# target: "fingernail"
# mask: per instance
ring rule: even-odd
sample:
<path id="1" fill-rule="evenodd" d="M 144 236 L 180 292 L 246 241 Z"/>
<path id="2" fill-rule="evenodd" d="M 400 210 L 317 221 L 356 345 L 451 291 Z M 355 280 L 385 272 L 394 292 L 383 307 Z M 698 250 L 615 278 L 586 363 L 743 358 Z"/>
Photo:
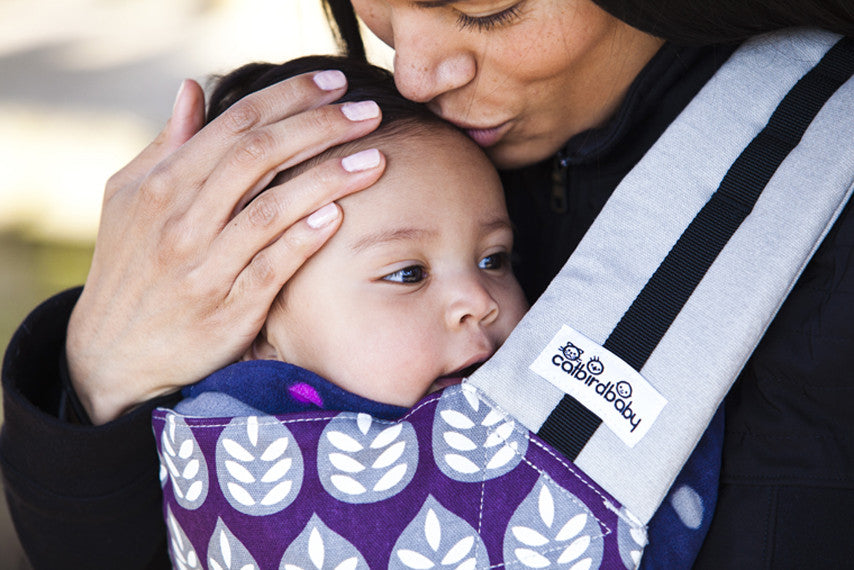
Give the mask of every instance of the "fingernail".
<path id="1" fill-rule="evenodd" d="M 187 81 L 186 79 L 182 81 L 174 101 L 172 110 L 172 114 L 175 115 L 178 110 L 184 94 L 186 90 Z"/>
<path id="2" fill-rule="evenodd" d="M 327 91 L 335 90 L 346 86 L 346 77 L 341 71 L 335 70 L 326 70 L 315 74 L 312 79 L 320 89 Z"/>
<path id="3" fill-rule="evenodd" d="M 326 205 L 317 210 L 308 217 L 306 221 L 309 226 L 314 229 L 319 229 L 330 224 L 333 221 L 339 216 L 339 211 L 337 206 L 334 202 Z"/>
<path id="4" fill-rule="evenodd" d="M 377 104 L 373 101 L 363 101 L 359 102 L 350 102 L 343 104 L 341 108 L 344 115 L 351 121 L 360 121 L 377 117 L 380 113 L 380 110 Z"/>
<path id="5" fill-rule="evenodd" d="M 380 152 L 376 149 L 369 149 L 358 152 L 346 157 L 341 160 L 342 167 L 348 172 L 360 172 L 378 166 L 380 162 Z"/>

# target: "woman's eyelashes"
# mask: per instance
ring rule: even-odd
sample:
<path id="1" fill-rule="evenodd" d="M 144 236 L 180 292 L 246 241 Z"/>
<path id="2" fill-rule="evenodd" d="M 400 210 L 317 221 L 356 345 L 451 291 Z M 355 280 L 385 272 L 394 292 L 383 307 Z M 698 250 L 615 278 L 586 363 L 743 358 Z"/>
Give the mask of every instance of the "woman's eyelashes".
<path id="1" fill-rule="evenodd" d="M 497 27 L 503 26 L 512 23 L 517 19 L 521 12 L 522 1 L 507 8 L 493 14 L 481 16 L 473 16 L 460 12 L 458 14 L 458 24 L 461 30 L 471 29 L 483 32 L 492 30 Z"/>
<path id="2" fill-rule="evenodd" d="M 412 265 L 401 269 L 382 277 L 382 280 L 396 283 L 407 284 L 412 284 L 422 282 L 427 276 L 427 271 L 425 267 L 418 265 Z"/>

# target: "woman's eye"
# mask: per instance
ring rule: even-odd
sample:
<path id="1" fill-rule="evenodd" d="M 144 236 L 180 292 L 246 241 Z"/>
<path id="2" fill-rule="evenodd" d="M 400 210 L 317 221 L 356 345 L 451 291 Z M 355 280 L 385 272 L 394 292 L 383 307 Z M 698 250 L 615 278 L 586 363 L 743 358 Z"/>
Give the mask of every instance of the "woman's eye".
<path id="1" fill-rule="evenodd" d="M 461 29 L 474 29 L 478 31 L 489 31 L 497 27 L 512 23 L 519 15 L 521 11 L 521 2 L 495 13 L 483 16 L 473 16 L 463 13 L 459 13 L 458 18 L 458 23 Z"/>
<path id="2" fill-rule="evenodd" d="M 413 283 L 418 283 L 424 280 L 427 276 L 427 271 L 423 266 L 413 265 L 404 268 L 387 275 L 382 278 L 383 280 L 392 282 L 408 284 Z"/>
<path id="3" fill-rule="evenodd" d="M 478 268 L 486 270 L 498 270 L 503 268 L 506 266 L 508 259 L 508 254 L 503 252 L 490 255 L 483 258 L 478 262 Z"/>

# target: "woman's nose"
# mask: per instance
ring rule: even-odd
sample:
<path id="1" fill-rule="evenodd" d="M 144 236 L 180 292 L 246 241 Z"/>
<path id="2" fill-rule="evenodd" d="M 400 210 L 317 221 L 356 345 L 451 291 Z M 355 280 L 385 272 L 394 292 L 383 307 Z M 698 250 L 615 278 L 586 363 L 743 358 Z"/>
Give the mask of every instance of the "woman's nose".
<path id="1" fill-rule="evenodd" d="M 499 304 L 485 286 L 476 279 L 470 279 L 463 281 L 458 281 L 455 289 L 452 293 L 452 298 L 447 311 L 447 323 L 450 328 L 457 328 L 467 326 L 488 325 L 496 321 L 499 315 Z"/>
<path id="2" fill-rule="evenodd" d="M 393 32 L 395 53 L 394 60 L 394 73 L 396 85 L 401 94 L 413 101 L 426 103 L 447 92 L 463 87 L 474 79 L 477 71 L 477 65 L 473 53 L 446 35 L 437 34 L 436 29 L 429 29 L 419 25 L 417 9 L 395 19 Z"/>

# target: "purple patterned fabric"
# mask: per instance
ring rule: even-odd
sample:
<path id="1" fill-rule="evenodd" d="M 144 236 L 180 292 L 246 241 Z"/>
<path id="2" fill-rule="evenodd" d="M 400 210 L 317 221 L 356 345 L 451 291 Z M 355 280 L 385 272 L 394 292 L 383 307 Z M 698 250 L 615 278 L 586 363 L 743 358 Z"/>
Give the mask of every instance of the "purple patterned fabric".
<path id="1" fill-rule="evenodd" d="M 178 568 L 539 568 L 635 568 L 640 561 L 646 530 L 612 498 L 571 463 L 486 401 L 474 388 L 463 384 L 425 398 L 398 422 L 379 420 L 365 414 L 324 412 L 235 418 L 191 418 L 161 409 L 154 412 L 154 430 L 161 462 L 164 503 L 173 565 Z"/>

